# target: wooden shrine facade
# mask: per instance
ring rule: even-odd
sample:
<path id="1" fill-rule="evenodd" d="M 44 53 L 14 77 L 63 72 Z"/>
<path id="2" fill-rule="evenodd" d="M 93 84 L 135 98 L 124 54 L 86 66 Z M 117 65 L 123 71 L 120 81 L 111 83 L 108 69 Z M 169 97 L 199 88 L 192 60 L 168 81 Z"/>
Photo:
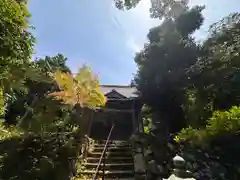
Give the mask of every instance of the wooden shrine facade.
<path id="1" fill-rule="evenodd" d="M 133 132 L 142 131 L 143 126 L 140 117 L 140 113 L 142 105 L 140 97 L 137 95 L 137 91 L 134 87 L 128 86 L 102 85 L 101 88 L 107 98 L 107 102 L 104 108 L 100 109 L 94 113 L 90 127 L 89 136 L 94 139 L 102 140 L 106 139 L 113 124 L 115 125 L 112 133 L 111 140 L 125 140 L 129 139 Z"/>

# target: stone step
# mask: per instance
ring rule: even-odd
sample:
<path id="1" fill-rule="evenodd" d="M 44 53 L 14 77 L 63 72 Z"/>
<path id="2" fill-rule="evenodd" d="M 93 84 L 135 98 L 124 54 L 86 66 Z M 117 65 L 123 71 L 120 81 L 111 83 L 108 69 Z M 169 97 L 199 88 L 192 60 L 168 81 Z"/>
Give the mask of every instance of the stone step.
<path id="1" fill-rule="evenodd" d="M 124 147 L 131 148 L 131 145 L 127 144 L 123 145 L 125 144 L 120 145 L 112 144 L 108 144 L 108 147 L 119 148 Z M 98 147 L 103 148 L 105 147 L 105 144 L 94 144 L 94 147 Z"/>
<path id="2" fill-rule="evenodd" d="M 108 142 L 111 144 L 129 144 L 129 141 L 125 141 L 115 140 L 109 140 Z M 104 140 L 99 140 L 94 142 L 99 143 L 104 143 L 104 144 L 108 141 Z"/>
<path id="3" fill-rule="evenodd" d="M 106 163 L 105 166 L 105 170 L 132 170 L 134 167 L 133 163 L 110 163 L 112 164 Z M 84 165 L 86 169 L 96 169 L 98 165 L 98 163 L 83 163 L 83 167 Z M 100 170 L 102 170 L 103 166 L 104 168 L 103 162 L 100 166 Z"/>
<path id="4" fill-rule="evenodd" d="M 129 180 L 133 180 L 134 178 L 134 167 L 132 155 L 132 150 L 130 145 L 129 142 L 125 141 L 110 141 L 108 145 L 108 147 L 106 153 L 105 165 L 101 164 L 98 174 L 96 179 L 102 179 L 103 173 L 103 166 L 105 169 L 104 173 L 104 178 L 108 179 Z M 104 141 L 95 141 L 94 147 L 92 152 L 88 153 L 87 156 L 85 163 L 83 163 L 84 169 L 86 169 L 79 173 L 87 180 L 92 178 L 98 165 L 101 156 L 105 146 L 106 141 L 102 140 Z"/>
<path id="5" fill-rule="evenodd" d="M 106 170 L 104 173 L 106 174 L 104 176 L 107 178 L 117 179 L 118 177 L 125 178 L 130 178 L 134 177 L 134 171 L 128 170 L 113 170 L 115 171 Z M 86 170 L 80 173 L 84 175 L 85 175 L 89 177 L 89 176 L 91 177 L 95 174 L 95 170 Z M 103 171 L 100 170 L 98 173 L 98 177 L 102 177 L 103 173 Z"/>
<path id="6" fill-rule="evenodd" d="M 108 147 L 130 147 L 130 143 L 125 141 L 109 141 L 108 143 Z M 104 140 L 100 141 L 96 141 L 95 144 L 96 147 L 104 147 L 106 143 L 106 141 Z"/>
<path id="7" fill-rule="evenodd" d="M 127 147 L 108 147 L 107 150 L 107 152 L 118 152 L 119 151 L 124 152 L 128 151 L 131 152 L 131 148 Z M 104 147 L 96 147 L 92 149 L 94 150 L 92 151 L 97 152 L 102 152 L 104 149 Z"/>
<path id="8" fill-rule="evenodd" d="M 133 158 L 129 156 L 130 157 L 112 157 L 105 160 L 106 163 L 128 163 L 133 162 Z M 86 161 L 89 163 L 98 163 L 100 159 L 101 158 L 91 157 L 87 157 Z"/>
<path id="9" fill-rule="evenodd" d="M 118 151 L 120 152 L 106 152 L 106 158 L 119 157 L 132 157 L 132 152 L 130 151 L 122 152 Z M 88 157 L 98 157 L 100 158 L 102 154 L 102 152 L 89 152 L 88 155 Z"/>

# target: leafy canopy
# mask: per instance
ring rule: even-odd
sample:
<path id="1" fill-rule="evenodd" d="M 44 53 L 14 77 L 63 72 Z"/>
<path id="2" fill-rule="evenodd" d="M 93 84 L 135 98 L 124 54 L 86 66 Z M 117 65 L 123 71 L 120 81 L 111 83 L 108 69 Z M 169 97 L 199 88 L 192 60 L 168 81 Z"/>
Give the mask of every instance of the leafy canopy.
<path id="1" fill-rule="evenodd" d="M 199 28 L 203 20 L 201 13 L 204 7 L 197 7 L 187 10 L 175 19 L 166 19 L 160 26 L 150 29 L 148 36 L 149 41 L 141 52 L 136 55 L 135 60 L 138 66 L 138 71 L 134 78 L 134 83 L 139 91 L 140 91 L 143 99 L 151 108 L 165 116 L 160 119 L 164 120 L 170 131 L 175 131 L 182 127 L 184 119 L 183 110 L 182 112 L 181 104 L 184 97 L 184 87 L 188 86 L 189 78 L 187 71 L 189 68 L 197 62 L 200 52 L 200 48 L 191 36 L 194 31 Z"/>
<path id="2" fill-rule="evenodd" d="M 25 2 L 13 0 L 1 0 L 0 5 L 0 32 L 1 36 L 0 41 L 0 78 L 1 86 L 3 86 L 5 92 L 10 90 L 12 88 L 16 88 L 16 89 L 20 87 L 24 84 L 24 80 L 26 76 L 32 77 L 30 76 L 33 74 L 28 72 L 32 70 L 31 69 L 29 64 L 33 50 L 34 42 L 35 44 L 35 39 L 32 35 L 28 30 L 29 26 L 28 21 L 30 14 L 27 9 L 27 6 Z"/>
<path id="3" fill-rule="evenodd" d="M 72 74 L 68 73 L 63 73 L 59 71 L 58 70 L 55 74 L 54 72 L 54 78 L 59 87 L 60 91 L 51 93 L 48 95 L 53 96 L 54 96 L 58 99 L 64 100 L 63 101 L 67 104 L 74 105 L 78 104 L 82 107 L 94 108 L 105 105 L 106 99 L 104 95 L 100 90 L 100 85 L 99 81 L 96 76 L 93 75 L 90 68 L 88 66 L 84 66 L 80 68 L 78 73 L 74 76 Z"/>
<path id="4" fill-rule="evenodd" d="M 149 2 L 151 5 L 150 10 L 149 8 L 150 16 L 153 18 L 158 18 L 160 19 L 165 18 L 169 19 L 170 18 L 175 18 L 180 15 L 179 14 L 185 10 L 187 6 L 188 0 L 149 0 Z M 117 8 L 122 10 L 126 9 L 128 10 L 135 7 L 142 1 L 147 1 L 145 0 L 114 0 L 115 4 Z"/>
<path id="5" fill-rule="evenodd" d="M 212 117 L 207 120 L 207 125 L 202 129 L 198 129 L 190 127 L 182 129 L 179 135 L 179 136 L 175 138 L 179 141 L 188 141 L 196 145 L 203 145 L 207 143 L 210 139 L 215 138 L 218 136 L 229 134 L 238 134 L 240 129 L 240 107 L 238 106 L 234 106 L 230 109 L 225 111 L 214 111 Z"/>

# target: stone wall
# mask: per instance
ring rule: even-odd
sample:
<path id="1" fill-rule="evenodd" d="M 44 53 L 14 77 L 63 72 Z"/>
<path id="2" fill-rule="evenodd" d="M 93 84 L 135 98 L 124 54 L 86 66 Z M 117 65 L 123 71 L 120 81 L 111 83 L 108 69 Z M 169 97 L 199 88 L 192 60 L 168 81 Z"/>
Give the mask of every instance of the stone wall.
<path id="1" fill-rule="evenodd" d="M 155 179 L 160 180 L 161 178 L 161 173 L 163 170 L 161 166 L 157 164 L 154 158 L 153 152 L 150 147 L 149 144 L 149 137 L 147 134 L 141 133 L 137 133 L 132 136 L 131 139 L 133 146 L 134 167 L 135 169 L 135 179 L 138 180 L 142 180 Z"/>

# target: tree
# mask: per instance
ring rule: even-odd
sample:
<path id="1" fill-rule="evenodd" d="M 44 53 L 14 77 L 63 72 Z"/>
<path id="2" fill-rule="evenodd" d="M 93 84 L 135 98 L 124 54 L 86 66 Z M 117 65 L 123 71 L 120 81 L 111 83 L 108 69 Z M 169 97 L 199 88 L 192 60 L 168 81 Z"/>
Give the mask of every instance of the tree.
<path id="1" fill-rule="evenodd" d="M 214 110 L 223 110 L 231 108 L 234 105 L 239 105 L 239 69 L 240 65 L 238 64 L 239 56 L 239 41 L 238 43 L 239 35 L 239 21 L 240 17 L 239 13 L 233 13 L 212 25 L 209 31 L 210 32 L 209 37 L 205 40 L 201 46 L 201 53 L 197 61 L 187 72 L 189 79 L 189 81 L 192 87 L 187 89 L 186 100 L 183 104 L 184 111 L 190 120 L 191 118 L 191 123 L 194 127 L 205 126 L 206 119 L 209 118 Z"/>
<path id="2" fill-rule="evenodd" d="M 39 92 L 34 88 L 40 97 L 36 103 L 31 107 L 31 111 L 27 117 L 22 122 L 17 124 L 14 129 L 20 128 L 22 134 L 7 134 L 7 138 L 4 137 L 1 142 L 0 151 L 0 164 L 1 162 L 0 175 L 0 179 L 10 179 L 17 176 L 21 179 L 31 179 L 35 178 L 40 179 L 58 179 L 56 180 L 67 179 L 73 171 L 70 167 L 76 163 L 74 160 L 78 160 L 80 155 L 83 141 L 83 135 L 86 131 L 86 126 L 92 108 L 94 108 L 104 104 L 106 98 L 99 92 L 99 82 L 96 77 L 91 74 L 90 69 L 84 66 L 75 77 L 69 73 L 58 71 L 51 73 L 46 73 L 43 68 L 40 72 L 43 76 L 47 75 L 47 78 L 51 79 L 50 84 L 57 86 L 52 93 L 48 90 L 44 90 L 45 87 L 49 87 L 48 81 L 42 84 L 43 88 L 39 88 Z M 33 88 L 35 84 L 28 84 L 29 89 Z M 5 126 L 3 130 L 9 132 Z M 41 60 L 41 65 L 46 65 Z M 11 172 L 7 169 L 12 168 Z M 45 92 L 45 97 L 42 93 Z M 54 85 L 54 80 L 56 81 Z"/>
<path id="3" fill-rule="evenodd" d="M 28 29 L 31 28 L 28 22 L 30 15 L 27 9 L 25 1 L 7 0 L 1 0 L 0 5 L 0 68 L 0 89 L 2 90 L 4 105 L 5 109 L 15 98 L 15 92 L 17 91 L 21 94 L 25 92 L 26 88 L 24 85 L 26 78 L 32 79 L 36 78 L 37 75 L 31 67 L 31 62 L 30 62 L 34 44 L 35 44 L 35 39 Z"/>
<path id="4" fill-rule="evenodd" d="M 67 58 L 63 55 L 59 53 L 55 56 L 51 56 L 53 57 L 47 56 L 43 59 L 41 58 L 36 60 L 34 63 L 35 64 L 40 68 L 42 72 L 47 73 L 50 71 L 53 72 L 59 71 L 67 73 L 67 72 L 69 73 L 71 72 L 69 68 L 66 64 L 67 60 Z"/>
<path id="5" fill-rule="evenodd" d="M 204 56 L 194 65 L 190 71 L 191 76 L 194 83 L 196 87 L 200 90 L 202 94 L 209 97 L 214 103 L 214 109 L 227 109 L 234 105 L 239 105 L 239 98 L 235 98 L 239 96 L 239 70 L 240 66 L 239 61 L 240 57 L 239 55 L 240 49 L 240 45 L 239 41 L 240 37 L 239 33 L 240 27 L 240 13 L 233 13 L 216 23 L 211 26 L 209 38 L 204 42 L 203 47 Z"/>
<path id="6" fill-rule="evenodd" d="M 1 12 L 0 14 L 1 18 L 0 24 L 1 34 L 1 46 L 0 50 L 1 62 L 6 64 L 11 63 L 13 59 L 18 60 L 18 64 L 23 64 L 20 62 L 25 60 L 25 61 L 30 59 L 34 42 L 35 42 L 33 37 L 27 30 L 27 28 L 29 28 L 28 20 L 30 16 L 30 15 L 26 7 L 26 3 L 14 0 L 8 1 L 10 0 L 1 0 L 0 6 Z"/>
<path id="7" fill-rule="evenodd" d="M 180 134 L 176 138 L 182 145 L 182 153 L 189 162 L 189 167 L 196 177 L 198 179 L 239 179 L 239 153 L 240 148 L 237 142 L 239 141 L 239 120 L 240 122 L 239 109 L 239 70 L 240 66 L 239 61 L 239 54 L 240 48 L 239 43 L 240 17 L 240 13 L 233 13 L 211 26 L 209 36 L 203 44 L 202 49 L 202 53 L 197 62 L 191 68 L 188 73 L 191 78 L 191 82 L 193 83 L 198 95 L 196 96 L 194 101 L 200 101 L 204 102 L 200 107 L 198 103 L 192 103 L 197 108 L 194 108 L 193 113 L 197 116 L 202 115 L 196 112 L 200 109 L 209 111 L 212 115 L 204 116 L 203 117 L 204 124 L 195 124 L 195 127 L 190 126 L 181 130 Z M 211 109 L 209 110 L 207 103 L 211 103 Z"/>
<path id="8" fill-rule="evenodd" d="M 205 7 L 198 6 L 191 8 L 187 8 L 177 16 L 173 18 L 166 18 L 161 25 L 158 26 L 151 29 L 148 34 L 148 43 L 146 43 L 143 50 L 135 56 L 135 61 L 138 67 L 138 70 L 134 78 L 133 83 L 139 91 L 144 102 L 151 110 L 151 116 L 153 127 L 150 131 L 149 136 L 151 140 L 150 148 L 153 152 L 154 159 L 162 168 L 162 175 L 165 179 L 169 174 L 171 165 L 172 157 L 176 151 L 171 144 L 172 135 L 178 132 L 187 125 L 188 120 L 183 107 L 187 90 L 194 87 L 189 76 L 188 71 L 197 61 L 202 52 L 201 46 L 196 43 L 192 35 L 201 25 L 203 21 L 203 17 L 201 13 L 204 8 Z M 162 152 L 158 152 L 160 148 Z"/>
<path id="9" fill-rule="evenodd" d="M 71 76 L 69 81 L 73 80 L 74 86 L 69 87 L 67 93 L 71 92 L 70 88 L 77 88 L 71 90 L 80 94 L 75 95 L 76 99 L 81 97 L 80 106 L 74 105 L 74 109 L 71 105 L 63 103 L 62 99 L 56 99 L 52 96 L 47 96 L 53 91 L 63 90 L 61 85 L 57 86 L 54 78 L 60 76 L 50 76 L 53 74 L 61 74 L 63 71 L 67 76 L 71 73 L 69 69 L 66 65 L 67 58 L 60 54 L 53 57 L 48 57 L 32 62 L 31 58 L 35 40 L 32 35 L 27 30 L 29 26 L 28 20 L 30 16 L 26 4 L 25 0 L 2 0 L 0 3 L 0 106 L 0 119 L 4 118 L 6 123 L 1 123 L 0 128 L 1 134 L 0 139 L 1 143 L 0 150 L 0 179 L 52 179 L 63 180 L 68 179 L 73 172 L 69 164 L 70 159 L 78 159 L 82 142 L 78 140 L 80 135 L 79 131 L 84 132 L 84 126 L 79 127 L 79 121 L 83 123 L 81 113 L 76 121 L 73 110 L 82 110 L 90 109 L 104 104 L 105 100 L 104 96 L 98 91 L 99 82 L 91 75 L 87 68 L 80 71 L 76 77 Z"/>
<path id="10" fill-rule="evenodd" d="M 49 73 L 54 73 L 58 70 L 64 72 L 70 72 L 70 70 L 66 64 L 67 58 L 60 54 L 55 55 L 57 56 L 50 57 L 48 56 L 43 59 L 38 59 L 34 61 L 30 64 L 29 68 L 31 68 L 31 76 L 33 77 L 28 77 L 28 76 L 24 78 L 24 84 L 25 91 L 14 91 L 14 95 L 12 92 L 12 96 L 15 98 L 9 102 L 7 107 L 7 111 L 5 119 L 8 124 L 16 124 L 17 120 L 17 117 L 21 117 L 21 119 L 25 119 L 26 117 L 30 118 L 32 115 L 31 111 L 33 111 L 36 103 L 35 101 L 39 101 L 45 98 L 46 94 L 57 89 L 56 85 L 53 78 L 51 77 Z"/>
<path id="11" fill-rule="evenodd" d="M 12 85 L 22 83 L 24 78 L 22 78 L 26 75 L 28 68 L 35 41 L 34 37 L 27 30 L 29 27 L 28 20 L 30 15 L 26 7 L 26 3 L 20 1 L 12 0 L 1 0 L 0 5 L 0 31 L 1 35 L 0 42 L 1 46 L 0 47 L 0 76 L 1 86 L 4 86 L 4 91 L 9 91 L 9 87 Z"/>
<path id="12" fill-rule="evenodd" d="M 150 0 L 151 4 L 150 12 L 150 16 L 153 18 L 158 18 L 160 19 L 165 18 L 169 19 L 170 18 L 175 18 L 179 16 L 187 7 L 188 0 L 183 0 L 179 1 L 175 0 Z M 128 10 L 137 6 L 141 0 L 114 0 L 115 4 L 117 8 L 122 10 L 126 9 Z"/>
<path id="13" fill-rule="evenodd" d="M 75 77 L 69 73 L 63 73 L 59 71 L 55 72 L 53 76 L 58 86 L 59 91 L 53 92 L 48 95 L 64 102 L 63 103 L 70 105 L 72 108 L 72 119 L 81 127 L 81 132 L 78 138 L 82 139 L 87 130 L 88 123 L 90 118 L 91 118 L 92 110 L 105 105 L 106 101 L 106 97 L 104 95 L 100 90 L 100 86 L 99 81 L 96 76 L 93 75 L 90 68 L 87 66 L 82 66 L 79 70 Z"/>
<path id="14" fill-rule="evenodd" d="M 59 87 L 59 91 L 54 92 L 49 94 L 49 96 L 52 96 L 59 100 L 62 100 L 66 104 L 70 105 L 72 108 L 72 114 L 71 119 L 77 126 L 77 133 L 76 142 L 78 142 L 77 155 L 78 158 L 83 142 L 84 144 L 84 136 L 87 132 L 91 117 L 93 112 L 92 110 L 105 105 L 106 101 L 106 97 L 104 95 L 100 90 L 100 86 L 99 81 L 96 76 L 93 75 L 90 68 L 88 66 L 84 66 L 79 69 L 79 72 L 74 76 L 69 73 L 64 73 L 57 71 L 53 76 Z"/>
<path id="15" fill-rule="evenodd" d="M 54 75 L 55 80 L 57 83 L 59 87 L 60 91 L 51 93 L 49 95 L 57 98 L 62 100 L 67 104 L 69 104 L 73 106 L 78 105 L 81 107 L 96 108 L 104 105 L 106 101 L 106 99 L 104 95 L 100 90 L 100 85 L 98 79 L 93 75 L 92 74 L 90 68 L 86 66 L 83 66 L 76 75 L 75 77 L 69 73 L 63 73 L 59 71 L 57 71 Z"/>
<path id="16" fill-rule="evenodd" d="M 69 73 L 63 73 L 59 71 L 53 74 L 53 76 L 60 90 L 49 94 L 49 96 L 55 97 L 56 99 L 61 100 L 66 104 L 70 105 L 73 109 L 73 118 L 80 127 L 81 131 L 79 138 L 82 139 L 84 134 L 87 130 L 88 123 L 92 113 L 91 109 L 95 109 L 99 107 L 104 106 L 106 102 L 106 98 L 100 90 L 100 85 L 99 81 L 96 76 L 93 75 L 90 68 L 88 66 L 84 66 L 80 68 L 78 73 L 74 76 Z"/>
<path id="17" fill-rule="evenodd" d="M 197 62 L 200 53 L 200 49 L 191 36 L 194 30 L 198 29 L 203 21 L 203 18 L 201 14 L 203 7 L 199 7 L 197 6 L 182 14 L 175 20 L 169 19 L 163 22 L 163 24 L 150 30 L 148 35 L 149 43 L 145 45 L 144 49 L 136 55 L 135 60 L 138 66 L 138 71 L 134 79 L 134 83 L 140 92 L 143 98 L 150 107 L 161 114 L 161 121 L 167 125 L 168 132 L 177 132 L 182 126 L 183 128 L 184 115 L 181 107 L 184 94 L 184 88 L 188 86 L 189 78 L 187 72 L 188 69 Z M 191 21 L 189 21 L 189 16 L 191 16 Z M 184 24 L 188 24 L 187 28 Z M 192 23 L 190 25 L 186 22 Z"/>

